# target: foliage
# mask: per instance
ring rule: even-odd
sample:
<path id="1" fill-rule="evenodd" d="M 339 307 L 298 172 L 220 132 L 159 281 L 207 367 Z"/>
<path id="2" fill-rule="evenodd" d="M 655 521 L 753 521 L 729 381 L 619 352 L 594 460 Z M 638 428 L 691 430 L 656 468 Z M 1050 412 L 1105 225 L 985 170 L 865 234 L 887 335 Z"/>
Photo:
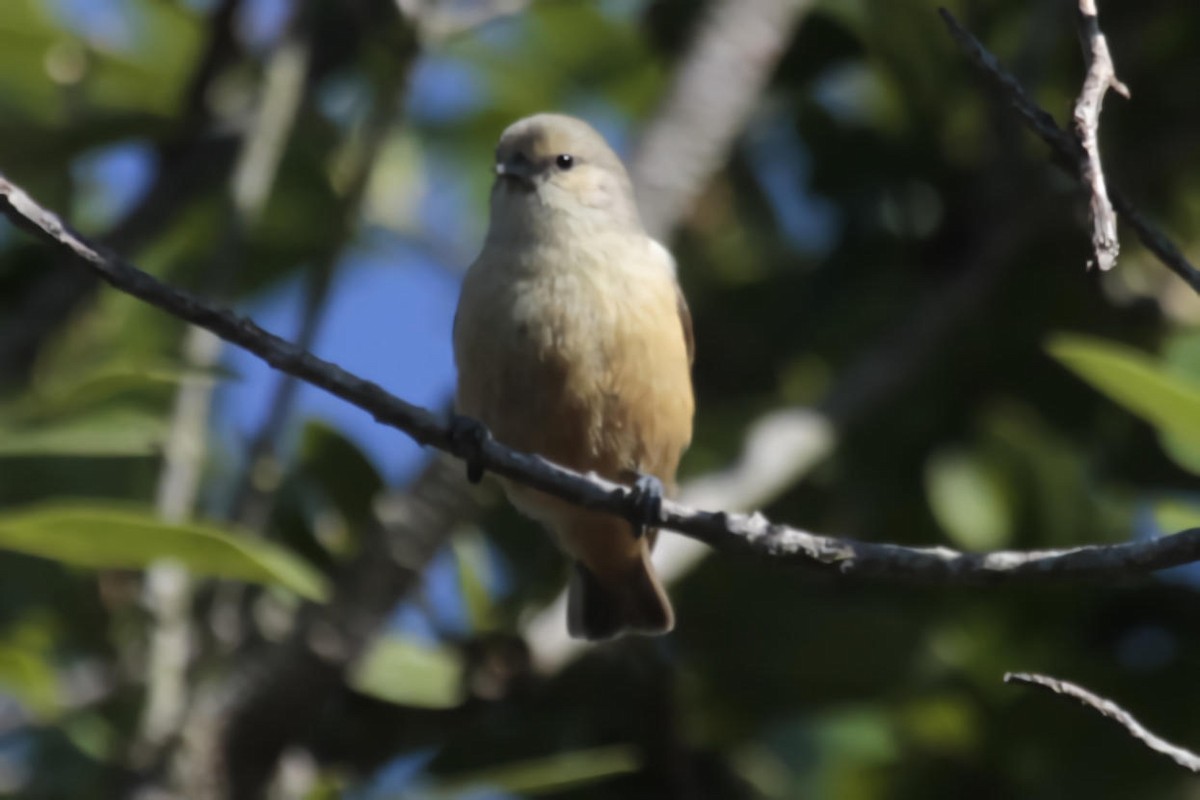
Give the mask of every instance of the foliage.
<path id="1" fill-rule="evenodd" d="M 1200 459 L 1200 302 L 1123 231 L 1121 262 L 1111 274 L 1088 273 L 1083 198 L 974 76 L 925 0 L 814 2 L 729 158 L 695 202 L 672 242 L 696 324 L 698 419 L 684 481 L 733 462 L 749 424 L 769 409 L 819 403 L 840 426 L 837 452 L 763 510 L 773 518 L 852 538 L 977 549 L 1063 547 L 1157 535 L 1197 524 Z M 318 758 L 311 795 L 470 797 L 485 785 L 512 797 L 1184 797 L 1192 783 L 1100 720 L 999 681 L 1005 670 L 1044 670 L 1113 696 L 1165 737 L 1200 745 L 1196 571 L 1189 567 L 1123 585 L 970 590 L 845 584 L 712 557 L 673 587 L 680 627 L 670 638 L 603 648 L 551 675 L 531 672 L 505 638 L 563 586 L 564 561 L 528 522 L 502 506 L 448 545 L 337 691 L 314 697 L 322 723 L 295 738 Z M 356 370 L 373 353 L 395 371 L 365 376 L 429 405 L 449 397 L 447 341 L 454 283 L 483 233 L 491 152 L 499 129 L 519 115 L 554 107 L 590 117 L 629 155 L 702 21 L 695 2 L 548 0 L 448 39 L 425 38 L 360 200 L 346 177 L 370 140 L 372 103 L 392 96 L 407 32 L 393 2 L 244 3 L 199 102 L 190 89 L 225 2 L 134 0 L 110 3 L 7 1 L 0 19 L 0 171 L 130 258 L 171 282 L 223 297 L 295 337 L 297 316 L 277 312 L 281 296 L 318 309 L 357 289 L 360 306 L 319 320 L 315 350 Z M 0 722 L 0 795 L 43 798 L 112 798 L 161 777 L 139 760 L 158 608 L 146 607 L 142 569 L 166 558 L 192 570 L 189 693 L 238 682 L 243 666 L 317 611 L 343 567 L 368 554 L 375 504 L 423 464 L 393 433 L 300 391 L 270 457 L 245 463 L 277 378 L 234 362 L 198 363 L 184 353 L 184 326 L 87 279 L 40 243 L 0 223 Z M 1106 103 L 1102 139 L 1108 175 L 1194 254 L 1200 180 L 1194 59 L 1200 5 L 1099 2 L 1118 71 L 1134 98 Z M 1076 34 L 1061 4 L 966 0 L 951 6 L 1052 112 L 1068 109 L 1083 76 Z M 296 32 L 311 45 L 303 92 L 260 213 L 238 218 L 230 188 L 281 38 Z M 201 384 L 218 391 L 187 522 L 154 510 L 181 391 Z M 412 293 L 382 299 L 371 280 L 402 271 Z M 293 4 L 314 16 L 288 24 Z M 245 634 L 231 643 L 221 619 Z"/>

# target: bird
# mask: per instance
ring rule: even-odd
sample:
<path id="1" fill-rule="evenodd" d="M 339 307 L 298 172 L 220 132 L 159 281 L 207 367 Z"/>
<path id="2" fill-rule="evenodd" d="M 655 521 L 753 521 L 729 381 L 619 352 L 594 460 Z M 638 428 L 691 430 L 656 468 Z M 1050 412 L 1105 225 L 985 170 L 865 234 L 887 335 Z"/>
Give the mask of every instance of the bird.
<path id="1" fill-rule="evenodd" d="M 664 494 L 673 491 L 680 458 L 691 442 L 695 407 L 692 380 L 694 345 L 691 315 L 677 278 L 674 258 L 643 228 L 627 169 L 602 135 L 581 118 L 542 112 L 519 120 L 504 129 L 496 149 L 488 228 L 481 251 L 464 277 L 452 332 L 456 366 L 455 425 L 470 436 L 489 436 L 512 449 L 534 453 L 561 465 L 631 486 L 648 516 L 657 518 Z M 658 530 L 603 512 L 585 509 L 516 482 L 501 479 L 507 497 L 518 510 L 545 527 L 574 564 L 568 587 L 567 628 L 572 637 L 601 641 L 626 633 L 661 635 L 674 628 L 674 610 L 649 558 Z M 482 470 L 468 461 L 468 475 L 477 480 Z"/>

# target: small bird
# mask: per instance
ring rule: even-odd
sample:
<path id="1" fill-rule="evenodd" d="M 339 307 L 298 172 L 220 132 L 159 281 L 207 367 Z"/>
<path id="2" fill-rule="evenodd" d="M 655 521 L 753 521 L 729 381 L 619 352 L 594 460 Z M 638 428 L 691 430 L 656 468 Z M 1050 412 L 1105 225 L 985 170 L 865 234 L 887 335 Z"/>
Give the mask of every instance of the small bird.
<path id="1" fill-rule="evenodd" d="M 503 131 L 496 153 L 489 226 L 482 251 L 465 276 L 454 324 L 454 350 L 458 373 L 456 408 L 460 421 L 479 421 L 501 444 L 634 487 L 649 514 L 660 505 L 664 487 L 673 487 L 677 466 L 691 439 L 694 407 L 691 373 L 694 346 L 690 314 L 676 278 L 673 258 L 642 226 L 627 171 L 600 134 L 581 119 L 546 112 L 521 119 Z M 518 510 L 544 525 L 575 563 L 568 594 L 568 629 L 572 636 L 599 641 L 627 631 L 659 635 L 674 628 L 674 612 L 648 557 L 657 533 L 610 514 L 586 510 L 511 481 L 503 481 L 506 494 Z"/>

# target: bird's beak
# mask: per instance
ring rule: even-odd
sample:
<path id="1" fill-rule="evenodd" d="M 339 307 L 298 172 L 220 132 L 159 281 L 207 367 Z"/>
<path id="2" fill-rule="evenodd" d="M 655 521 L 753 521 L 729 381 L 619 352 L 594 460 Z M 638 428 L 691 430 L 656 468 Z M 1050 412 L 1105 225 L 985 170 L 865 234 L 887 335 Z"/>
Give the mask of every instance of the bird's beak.
<path id="1" fill-rule="evenodd" d="M 533 189 L 533 174 L 532 165 L 525 158 L 511 158 L 505 161 L 496 162 L 494 169 L 498 180 L 528 189 Z"/>

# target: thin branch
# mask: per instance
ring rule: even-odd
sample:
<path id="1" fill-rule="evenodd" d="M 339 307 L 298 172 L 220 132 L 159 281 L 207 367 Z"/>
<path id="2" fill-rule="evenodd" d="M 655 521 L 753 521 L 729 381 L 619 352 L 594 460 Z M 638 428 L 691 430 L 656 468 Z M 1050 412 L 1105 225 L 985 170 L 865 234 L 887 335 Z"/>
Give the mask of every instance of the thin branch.
<path id="1" fill-rule="evenodd" d="M 676 72 L 659 112 L 642 134 L 630 168 L 646 229 L 656 238 L 667 237 L 726 158 L 732 142 L 744 126 L 802 17 L 812 5 L 812 0 L 715 0 L 704 11 L 700 28 Z"/>
<path id="2" fill-rule="evenodd" d="M 179 318 L 202 327 L 260 357 L 270 365 L 321 388 L 370 413 L 377 421 L 405 432 L 416 441 L 463 458 L 475 458 L 487 470 L 584 507 L 678 531 L 722 551 L 760 557 L 782 565 L 837 575 L 934 583 L 967 584 L 1068 577 L 1097 579 L 1150 571 L 1200 560 L 1200 528 L 1149 541 L 1079 547 L 1063 550 L 965 553 L 941 547 L 921 548 L 858 541 L 818 535 L 770 521 L 762 515 L 703 511 L 665 500 L 660 520 L 642 520 L 631 488 L 593 476 L 585 476 L 534 455 L 514 451 L 491 439 L 474 448 L 454 439 L 445 418 L 391 395 L 378 386 L 300 349 L 226 309 L 218 308 L 190 293 L 174 289 L 116 256 L 104 254 L 11 182 L 0 176 L 0 210 L 20 226 L 72 253 L 113 286 Z"/>
<path id="3" fill-rule="evenodd" d="M 133 762 L 143 770 L 154 764 L 178 733 L 186 714 L 189 696 L 187 673 L 190 658 L 192 585 L 187 571 L 175 561 L 163 560 L 153 564 L 147 569 L 143 602 L 153 620 L 147 657 L 146 699 L 133 754 Z M 206 452 L 206 436 L 214 382 L 203 370 L 213 368 L 219 357 L 222 341 L 209 331 L 193 327 L 187 331 L 184 348 L 184 363 L 199 372 L 183 381 L 176 396 L 157 489 L 156 508 L 163 519 L 177 523 L 187 521 L 193 514 Z"/>
<path id="4" fill-rule="evenodd" d="M 206 283 L 220 296 L 227 296 L 239 263 L 244 262 L 247 232 L 263 211 L 304 98 L 305 78 L 309 70 L 309 45 L 302 27 L 293 20 L 288 33 L 270 53 L 255 115 L 243 139 L 230 177 L 226 227 L 222 241 L 207 270 Z M 187 751 L 178 750 L 193 700 L 188 684 L 194 587 L 189 573 L 177 564 L 167 561 L 153 564 L 146 573 L 146 604 L 154 618 L 146 701 L 135 757 L 144 765 L 158 764 L 150 773 L 157 773 L 174 757 L 187 758 Z M 159 508 L 165 518 L 180 521 L 192 515 L 205 457 L 207 421 L 214 389 L 211 379 L 187 381 L 179 390 L 160 482 Z M 222 341 L 210 331 L 199 327 L 190 327 L 185 338 L 185 362 L 196 367 L 213 367 L 220 359 Z M 180 787 L 187 796 L 197 795 L 197 787 L 185 783 Z"/>
<path id="5" fill-rule="evenodd" d="M 1099 26 L 1095 0 L 1079 0 L 1079 31 L 1088 72 L 1073 112 L 1074 132 L 1084 153 L 1080 169 L 1084 181 L 1091 191 L 1090 214 L 1093 226 L 1092 243 L 1096 263 L 1102 271 L 1110 269 L 1115 265 L 1119 250 L 1116 217 L 1108 195 L 1101 160 L 1098 138 L 1099 120 L 1104 97 L 1110 88 L 1128 99 L 1130 95 L 1128 88 L 1117 77 L 1106 39 Z"/>
<path id="6" fill-rule="evenodd" d="M 402 14 L 416 24 L 422 42 L 435 45 L 443 45 L 451 40 L 474 31 L 496 20 L 518 14 L 530 5 L 531 0 L 494 0 L 463 2 L 433 2 L 429 0 L 397 0 L 397 5 Z"/>
<path id="7" fill-rule="evenodd" d="M 1192 772 L 1200 772 L 1200 756 L 1186 749 L 1168 742 L 1145 728 L 1128 712 L 1113 702 L 1097 695 L 1075 684 L 1048 676 L 1030 673 L 1010 673 L 1004 675 L 1004 683 L 1017 683 L 1042 687 L 1057 694 L 1073 698 L 1119 724 L 1132 736 L 1142 742 L 1152 750 L 1166 756 L 1180 766 Z"/>
<path id="8" fill-rule="evenodd" d="M 478 495 L 464 495 L 460 488 L 465 482 L 458 463 L 445 457 L 433 459 L 410 490 L 378 504 L 376 518 L 364 533 L 364 548 L 338 576 L 329 604 L 308 608 L 287 643 L 268 652 L 265 661 L 251 665 L 241 686 L 232 681 L 232 695 L 222 707 L 223 734 L 217 752 L 227 786 L 212 797 L 255 798 L 271 777 L 276 761 L 289 744 L 311 729 L 324 710 L 322 700 L 340 690 L 345 669 L 360 656 L 399 601 L 417 589 L 426 568 L 464 515 L 479 514 Z"/>
<path id="9" fill-rule="evenodd" d="M 1050 147 L 1056 158 L 1073 174 L 1083 179 L 1078 167 L 1085 157 L 1078 141 L 1068 132 L 1060 128 L 1052 116 L 1036 104 L 1014 77 L 1003 68 L 995 57 L 943 7 L 939 12 L 952 36 L 979 70 L 989 79 L 1038 136 Z M 1200 272 L 1159 228 L 1149 221 L 1118 188 L 1110 185 L 1107 191 L 1116 210 L 1133 229 L 1145 246 L 1167 267 L 1182 279 L 1196 292 L 1200 294 Z"/>

